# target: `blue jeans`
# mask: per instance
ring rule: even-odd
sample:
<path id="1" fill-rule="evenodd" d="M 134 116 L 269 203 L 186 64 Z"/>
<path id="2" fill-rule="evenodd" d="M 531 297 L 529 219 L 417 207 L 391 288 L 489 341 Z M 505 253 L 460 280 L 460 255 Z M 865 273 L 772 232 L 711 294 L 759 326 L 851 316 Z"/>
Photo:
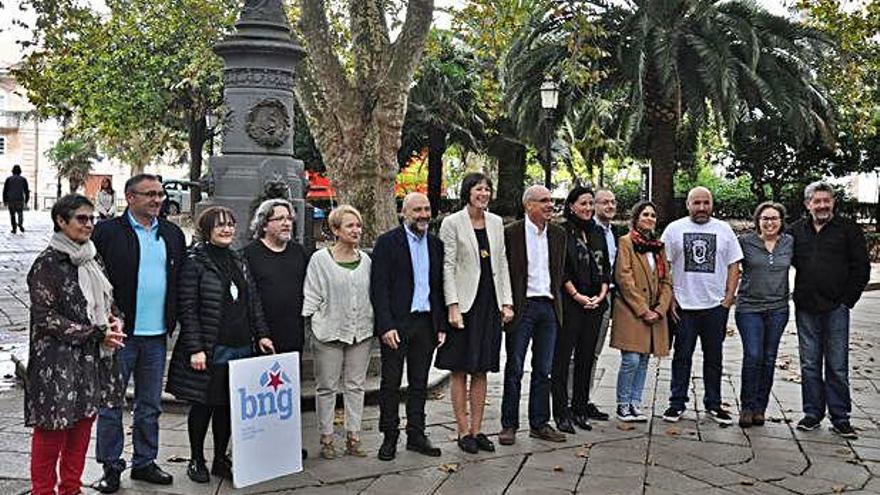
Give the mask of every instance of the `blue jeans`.
<path id="1" fill-rule="evenodd" d="M 638 407 L 641 403 L 642 397 L 650 355 L 636 352 L 625 351 L 621 351 L 621 360 L 617 378 L 617 404 L 622 405 L 627 405 L 631 404 Z"/>
<path id="2" fill-rule="evenodd" d="M 703 354 L 704 405 L 707 410 L 720 408 L 721 404 L 722 347 L 726 332 L 726 325 L 729 309 L 720 305 L 713 308 L 698 310 L 680 310 L 681 321 L 676 325 L 672 369 L 670 407 L 683 411 L 688 400 L 688 392 L 691 376 L 692 360 L 698 336 L 699 337 Z"/>
<path id="3" fill-rule="evenodd" d="M 833 424 L 849 421 L 851 403 L 848 374 L 849 332 L 850 309 L 842 305 L 828 312 L 818 313 L 809 313 L 796 308 L 796 322 L 799 340 L 799 350 L 802 380 L 801 387 L 804 414 L 820 420 L 825 416 L 826 405 Z"/>
<path id="4" fill-rule="evenodd" d="M 130 336 L 125 339 L 125 346 L 118 351 L 118 355 L 123 383 L 126 387 L 133 372 L 135 385 L 134 402 L 133 437 L 134 452 L 131 464 L 133 468 L 141 468 L 154 461 L 158 453 L 159 417 L 161 410 L 161 396 L 166 358 L 166 335 L 152 336 Z M 125 439 L 122 423 L 122 408 L 102 408 L 98 413 L 96 444 L 96 460 L 107 467 L 119 471 L 125 470 L 126 461 L 121 458 Z"/>
<path id="5" fill-rule="evenodd" d="M 519 429 L 519 409 L 525 357 L 530 341 L 532 341 L 532 354 L 529 405 L 529 422 L 531 428 L 540 428 L 547 424 L 550 418 L 550 381 L 557 329 L 558 324 L 552 301 L 528 300 L 516 325 L 506 332 L 505 345 L 507 358 L 504 373 L 504 383 L 502 403 L 502 427 Z"/>
<path id="6" fill-rule="evenodd" d="M 763 413 L 767 407 L 770 393 L 773 383 L 778 347 L 789 316 L 789 311 L 787 307 L 783 309 L 755 312 L 736 312 L 735 317 L 743 347 L 743 361 L 741 379 L 741 410 L 756 413 Z"/>

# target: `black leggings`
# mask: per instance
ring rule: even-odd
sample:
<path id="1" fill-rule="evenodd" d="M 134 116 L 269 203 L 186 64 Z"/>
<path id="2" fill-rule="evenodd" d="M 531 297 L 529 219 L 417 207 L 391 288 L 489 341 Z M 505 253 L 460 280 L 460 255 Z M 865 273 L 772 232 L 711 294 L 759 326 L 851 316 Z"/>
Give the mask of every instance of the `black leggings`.
<path id="1" fill-rule="evenodd" d="M 200 404 L 193 404 L 188 415 L 188 430 L 192 459 L 204 461 L 204 445 L 209 423 L 211 423 L 214 443 L 214 459 L 225 457 L 231 434 L 231 423 L 229 406 L 211 406 Z"/>

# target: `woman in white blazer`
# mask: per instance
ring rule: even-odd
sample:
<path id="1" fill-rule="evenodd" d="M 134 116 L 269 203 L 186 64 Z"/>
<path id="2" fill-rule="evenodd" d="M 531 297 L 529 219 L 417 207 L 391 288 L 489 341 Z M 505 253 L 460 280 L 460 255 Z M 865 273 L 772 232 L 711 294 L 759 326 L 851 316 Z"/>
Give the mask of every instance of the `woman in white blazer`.
<path id="1" fill-rule="evenodd" d="M 464 178 L 460 192 L 463 209 L 445 218 L 440 228 L 440 238 L 444 244 L 444 291 L 450 325 L 436 358 L 435 367 L 452 371 L 451 384 L 451 398 L 459 435 L 458 446 L 466 452 L 494 451 L 494 445 L 482 432 L 482 422 L 487 390 L 487 372 L 499 372 L 502 325 L 513 318 L 512 297 L 504 239 L 503 221 L 500 217 L 486 211 L 492 192 L 492 182 L 483 173 L 471 173 Z M 470 397 L 470 415 L 468 415 L 468 397 Z"/>

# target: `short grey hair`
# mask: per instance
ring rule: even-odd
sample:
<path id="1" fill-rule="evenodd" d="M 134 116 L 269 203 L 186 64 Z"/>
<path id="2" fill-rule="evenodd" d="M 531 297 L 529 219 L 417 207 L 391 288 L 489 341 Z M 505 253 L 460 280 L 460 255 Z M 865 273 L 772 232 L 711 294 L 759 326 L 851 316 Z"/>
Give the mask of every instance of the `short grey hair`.
<path id="1" fill-rule="evenodd" d="M 810 201 L 815 193 L 816 191 L 823 192 L 828 192 L 834 199 L 835 193 L 833 187 L 828 183 L 820 180 L 811 183 L 806 186 L 804 190 L 804 201 Z"/>
<path id="2" fill-rule="evenodd" d="M 292 204 L 287 200 L 279 198 L 275 198 L 264 201 L 259 205 L 254 214 L 251 223 L 250 228 L 253 240 L 260 240 L 265 234 L 265 228 L 272 213 L 275 207 L 280 206 L 284 206 L 293 217 L 294 215 L 294 209 Z"/>
<path id="3" fill-rule="evenodd" d="M 537 191 L 541 189 L 547 189 L 542 185 L 536 184 L 531 186 L 530 186 L 524 190 L 522 197 L 522 204 L 525 206 L 535 196 Z"/>

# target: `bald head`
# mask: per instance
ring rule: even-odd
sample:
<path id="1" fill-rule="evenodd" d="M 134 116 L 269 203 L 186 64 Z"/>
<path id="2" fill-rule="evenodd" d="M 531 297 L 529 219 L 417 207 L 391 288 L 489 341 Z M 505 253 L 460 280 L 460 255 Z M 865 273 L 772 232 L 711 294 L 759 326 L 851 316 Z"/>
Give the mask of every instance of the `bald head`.
<path id="1" fill-rule="evenodd" d="M 553 214 L 553 204 L 550 191 L 545 187 L 541 185 L 533 185 L 525 190 L 522 197 L 523 204 L 526 214 L 531 221 L 541 229 L 549 222 Z"/>
<path id="2" fill-rule="evenodd" d="M 413 192 L 406 195 L 402 203 L 402 213 L 405 225 L 415 234 L 422 237 L 428 230 L 429 223 L 431 218 L 431 209 L 429 201 L 426 195 L 418 192 Z"/>
<path id="3" fill-rule="evenodd" d="M 713 202 L 711 193 L 706 187 L 698 186 L 690 190 L 687 196 L 687 208 L 692 221 L 699 224 L 707 223 L 711 217 L 713 210 Z"/>

